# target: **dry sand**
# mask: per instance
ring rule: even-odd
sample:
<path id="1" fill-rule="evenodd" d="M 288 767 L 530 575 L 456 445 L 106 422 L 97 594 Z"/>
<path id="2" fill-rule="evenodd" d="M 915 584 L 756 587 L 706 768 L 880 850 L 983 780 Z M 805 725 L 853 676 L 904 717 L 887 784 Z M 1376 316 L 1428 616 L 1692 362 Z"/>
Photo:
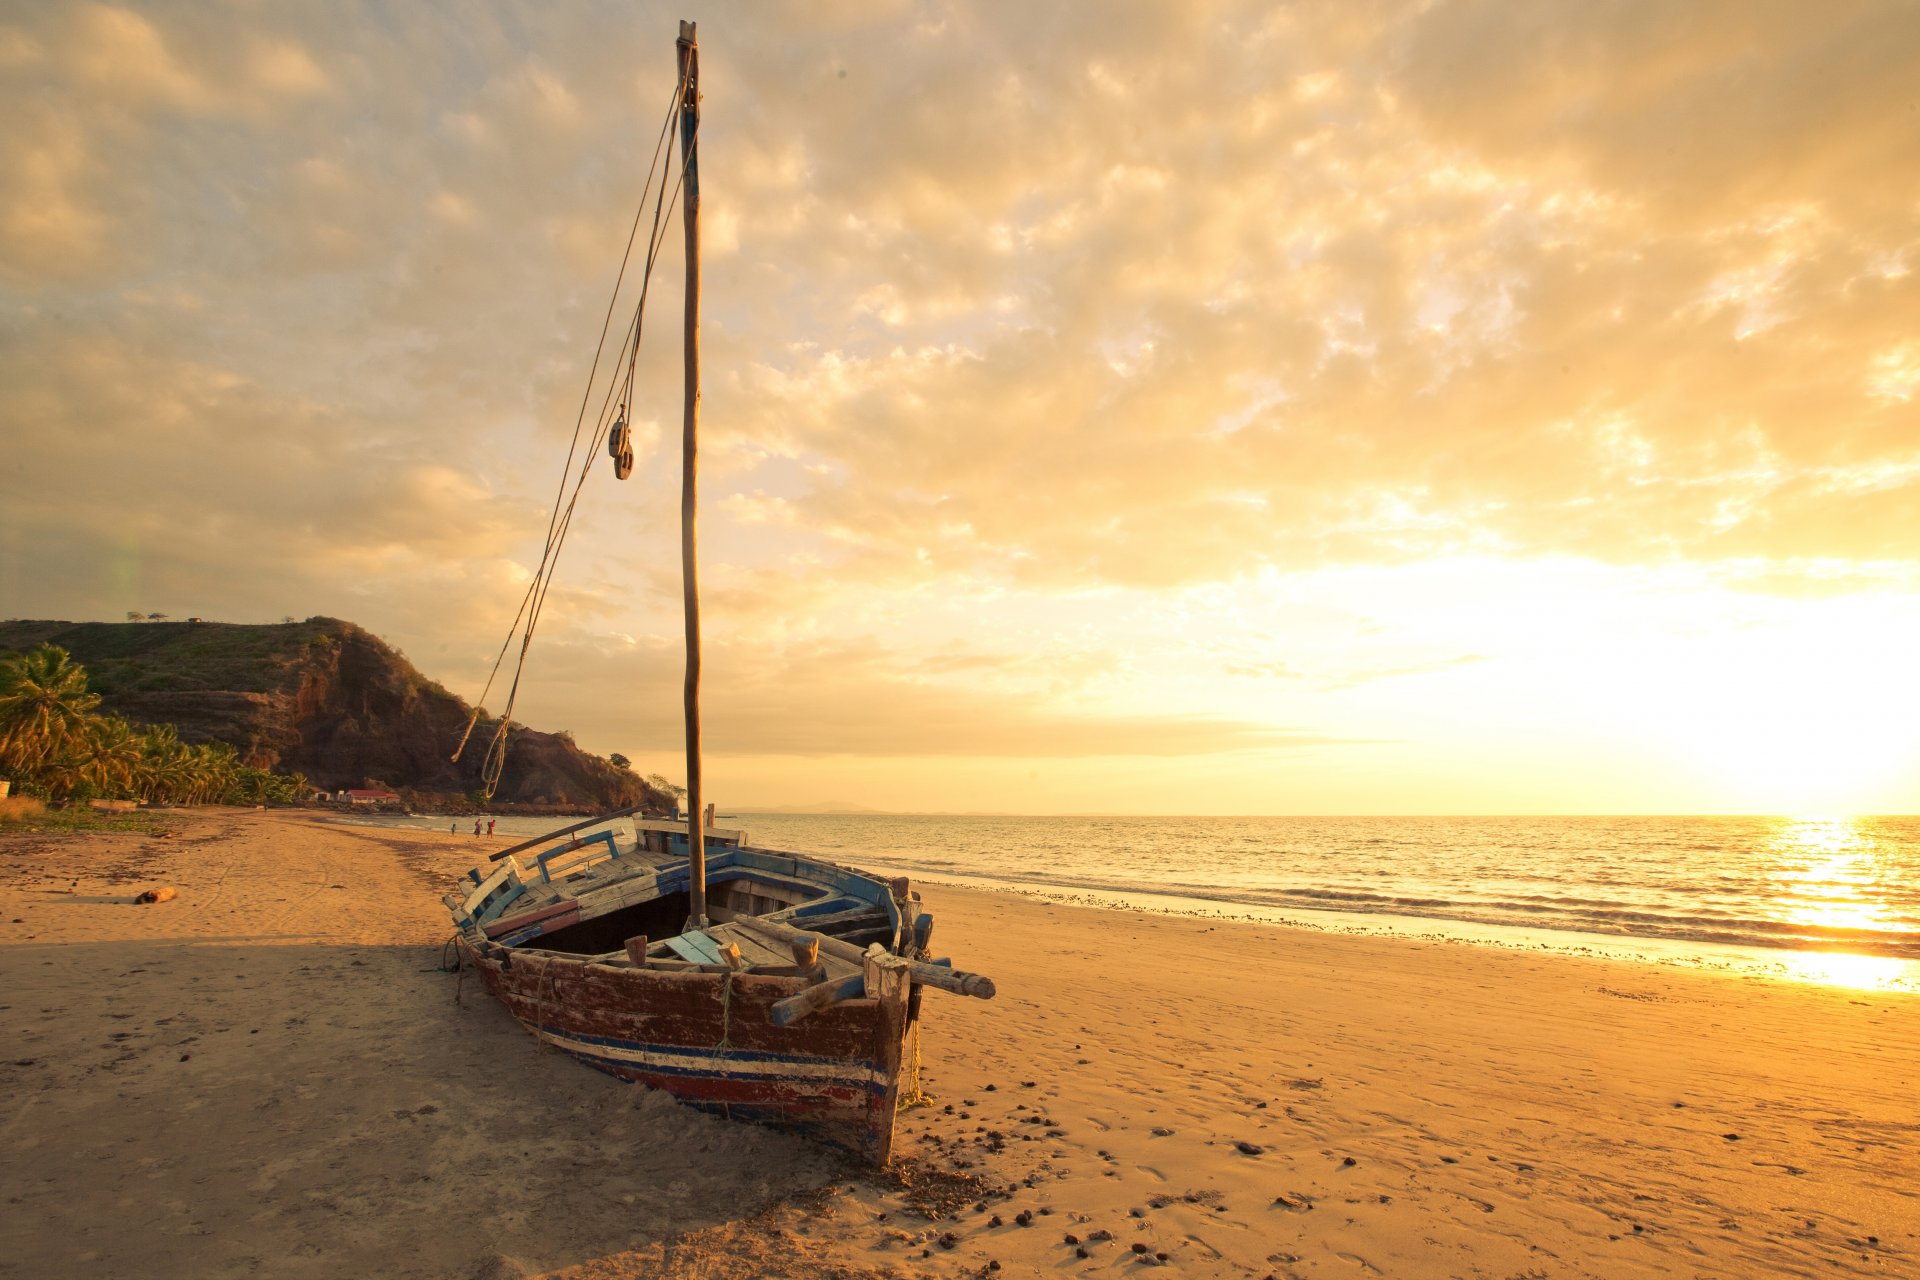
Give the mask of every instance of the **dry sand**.
<path id="1" fill-rule="evenodd" d="M 1142 1274 L 1419 1277 L 1920 1276 L 1920 999 L 1482 947 L 1082 909 L 927 884 L 938 948 L 999 981 L 992 1003 L 928 994 L 923 1038 L 929 1106 L 902 1115 L 896 1172 L 875 1178 L 784 1136 L 706 1117 L 583 1068 L 524 1035 L 478 986 L 438 967 L 448 927 L 437 896 L 479 854 L 510 842 L 352 827 L 311 815 L 224 810 L 170 816 L 173 837 L 0 835 L 0 1084 L 0 1277 L 220 1277 L 827 1277 Z M 165 883 L 181 890 L 175 902 L 136 907 L 132 894 Z"/>

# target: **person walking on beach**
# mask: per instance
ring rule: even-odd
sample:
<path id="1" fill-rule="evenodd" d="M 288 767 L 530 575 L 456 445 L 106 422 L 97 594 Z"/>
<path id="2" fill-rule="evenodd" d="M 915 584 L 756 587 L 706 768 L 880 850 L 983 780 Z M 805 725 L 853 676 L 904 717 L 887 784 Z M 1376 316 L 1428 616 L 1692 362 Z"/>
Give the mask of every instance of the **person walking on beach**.
<path id="1" fill-rule="evenodd" d="M 458 826 L 457 820 L 456 822 L 451 822 L 449 828 L 450 834 L 457 834 Z"/>
<path id="2" fill-rule="evenodd" d="M 473 833 L 476 837 L 482 835 L 482 820 L 476 816 L 474 824 Z"/>
<path id="3" fill-rule="evenodd" d="M 490 836 L 494 833 L 496 820 L 490 819 L 487 822 L 486 833 Z"/>

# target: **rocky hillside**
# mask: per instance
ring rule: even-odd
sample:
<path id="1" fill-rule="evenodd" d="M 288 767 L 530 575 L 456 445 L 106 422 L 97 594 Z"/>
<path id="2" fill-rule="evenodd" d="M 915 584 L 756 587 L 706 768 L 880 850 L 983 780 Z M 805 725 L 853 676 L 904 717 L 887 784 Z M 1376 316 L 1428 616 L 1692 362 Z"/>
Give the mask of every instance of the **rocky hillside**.
<path id="1" fill-rule="evenodd" d="M 305 774 L 316 786 L 332 789 L 381 785 L 409 793 L 422 806 L 459 800 L 479 788 L 481 750 L 497 722 L 483 720 L 458 765 L 448 760 L 472 713 L 468 704 L 423 676 L 391 646 L 352 623 L 317 616 L 302 622 L 260 625 L 195 622 L 85 623 L 0 621 L 0 651 L 28 649 L 44 641 L 61 646 L 86 668 L 104 709 L 139 724 L 170 723 L 187 742 L 226 741 L 255 767 Z M 601 811 L 643 803 L 666 810 L 671 801 L 632 773 L 576 747 L 569 736 L 515 727 L 496 801 L 512 804 Z"/>

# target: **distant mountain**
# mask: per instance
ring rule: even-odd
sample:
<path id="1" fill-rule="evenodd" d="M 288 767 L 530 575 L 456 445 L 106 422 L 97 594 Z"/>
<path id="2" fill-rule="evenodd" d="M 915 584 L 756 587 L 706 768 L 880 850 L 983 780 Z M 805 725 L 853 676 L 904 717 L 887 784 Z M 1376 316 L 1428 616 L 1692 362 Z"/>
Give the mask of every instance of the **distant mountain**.
<path id="1" fill-rule="evenodd" d="M 480 788 L 481 759 L 498 720 L 481 719 L 458 765 L 450 760 L 473 708 L 416 670 L 397 650 L 353 623 L 316 616 L 303 622 L 258 625 L 205 622 L 81 623 L 19 620 L 0 622 L 0 652 L 56 643 L 86 668 L 103 708 L 138 724 L 172 723 L 185 742 L 226 741 L 254 766 L 305 775 L 314 785 L 331 790 L 379 785 L 410 793 L 417 806 L 457 802 Z M 635 775 L 577 747 L 569 735 L 538 732 L 516 724 L 509 735 L 505 767 L 496 800 L 508 804 L 603 811 L 642 803 L 666 813 L 672 801 Z"/>

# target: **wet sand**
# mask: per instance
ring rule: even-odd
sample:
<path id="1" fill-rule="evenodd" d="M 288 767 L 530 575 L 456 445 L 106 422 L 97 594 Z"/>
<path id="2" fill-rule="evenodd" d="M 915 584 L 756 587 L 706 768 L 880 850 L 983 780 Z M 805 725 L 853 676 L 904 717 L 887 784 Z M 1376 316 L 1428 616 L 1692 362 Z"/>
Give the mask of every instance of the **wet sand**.
<path id="1" fill-rule="evenodd" d="M 927 884 L 937 950 L 998 980 L 991 1003 L 928 993 L 922 1051 L 930 1105 L 902 1114 L 895 1171 L 876 1177 L 783 1135 L 709 1118 L 585 1069 L 525 1036 L 477 984 L 439 967 L 449 930 L 438 893 L 484 853 L 512 841 L 346 826 L 307 814 L 220 810 L 169 816 L 173 837 L 0 835 L 0 1078 L 8 1099 L 0 1114 L 0 1276 L 304 1277 L 1007 1276 L 1157 1272 L 1210 1276 L 1920 1276 L 1920 998 L 1484 947 L 1083 909 Z M 131 896 L 162 884 L 180 889 L 175 901 L 138 907 Z"/>

